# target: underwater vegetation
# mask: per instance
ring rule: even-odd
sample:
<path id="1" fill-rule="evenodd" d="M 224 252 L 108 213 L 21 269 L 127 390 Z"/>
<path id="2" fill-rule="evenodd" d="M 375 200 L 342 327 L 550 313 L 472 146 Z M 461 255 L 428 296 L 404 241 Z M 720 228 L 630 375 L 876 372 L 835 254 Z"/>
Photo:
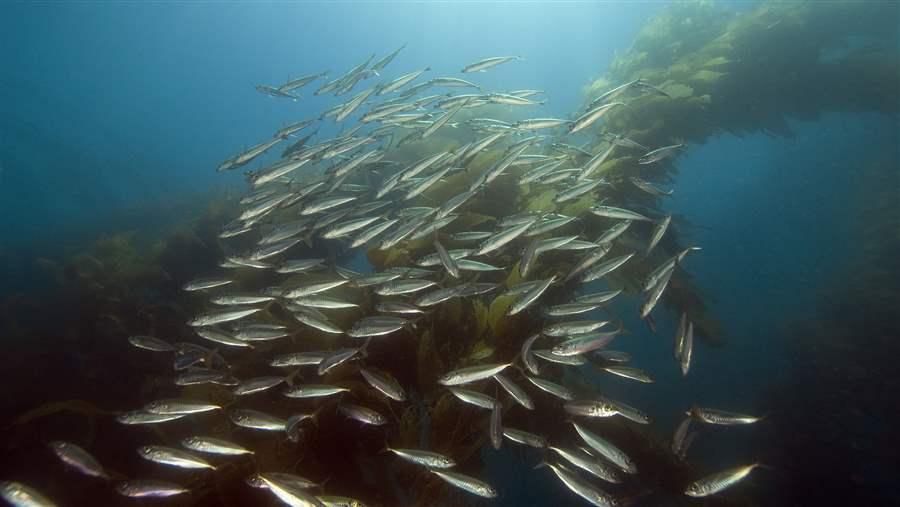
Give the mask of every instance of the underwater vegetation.
<path id="1" fill-rule="evenodd" d="M 54 393 L 29 394 L 27 382 L 6 419 L 4 478 L 43 476 L 30 483 L 54 498 L 98 498 L 110 505 L 126 502 L 100 483 L 63 486 L 36 472 L 50 455 L 43 443 L 64 438 L 90 450 L 117 480 L 138 475 L 173 481 L 191 492 L 172 501 L 185 505 L 248 505 L 268 497 L 243 482 L 255 473 L 281 471 L 301 474 L 322 490 L 360 499 L 367 505 L 467 505 L 479 501 L 426 469 L 401 460 L 385 449 L 424 449 L 452 457 L 458 473 L 483 479 L 481 453 L 491 452 L 494 421 L 540 436 L 557 445 L 578 445 L 562 401 L 525 383 L 521 363 L 507 373 L 533 397 L 537 409 L 529 410 L 495 384 L 480 393 L 498 401 L 491 410 L 464 404 L 439 381 L 445 373 L 468 366 L 521 361 L 523 341 L 548 325 L 539 308 L 565 304 L 581 292 L 573 283 L 553 283 L 573 269 L 581 253 L 549 249 L 525 270 L 522 248 L 506 248 L 480 260 L 492 266 L 458 281 L 445 255 L 429 268 L 443 287 L 470 290 L 478 283 L 490 294 L 454 294 L 439 305 L 422 305 L 394 331 L 360 340 L 334 336 L 351 330 L 384 303 L 408 302 L 359 289 L 369 273 L 355 273 L 359 257 L 345 242 L 322 237 L 327 228 L 303 224 L 285 250 L 287 259 L 321 259 L 324 269 L 285 276 L 251 266 L 270 257 L 253 258 L 260 236 L 283 232 L 298 216 L 297 208 L 272 206 L 260 219 L 232 220 L 285 189 L 292 195 L 321 184 L 368 197 L 404 168 L 436 153 L 466 154 L 466 145 L 491 132 L 476 120 L 487 117 L 510 126 L 530 116 L 504 103 L 453 109 L 454 129 L 441 128 L 425 139 L 408 139 L 429 129 L 392 130 L 383 162 L 364 165 L 344 180 L 310 165 L 249 195 L 249 202 L 214 201 L 207 212 L 152 245 L 141 244 L 131 232 L 100 238 L 90 250 L 61 261 L 39 260 L 55 288 L 37 299 L 25 296 L 5 300 L 0 310 L 7 339 L 31 342 L 36 357 L 24 357 L 6 373 L 7 386 L 34 375 L 30 370 L 50 350 L 44 369 L 68 381 Z M 640 252 L 605 277 L 605 290 L 621 290 L 620 299 L 640 302 L 652 271 L 691 245 L 684 218 L 665 219 L 665 194 L 676 180 L 677 144 L 697 144 L 722 131 L 789 134 L 784 117 L 810 118 L 825 110 L 874 110 L 897 113 L 897 57 L 867 46 L 847 48 L 847 39 L 857 36 L 896 42 L 897 23 L 884 20 L 887 4 L 832 3 L 824 4 L 769 3 L 735 17 L 707 2 L 677 3 L 643 29 L 630 50 L 586 90 L 585 108 L 623 100 L 582 133 L 587 147 L 558 146 L 565 127 L 552 129 L 549 142 L 469 198 L 454 220 L 419 237 L 365 248 L 366 272 L 403 272 L 437 250 L 436 240 L 452 249 L 470 248 L 455 234 L 496 231 L 509 216 L 537 225 L 556 218 L 576 217 L 552 234 L 592 239 L 623 223 L 620 218 L 591 212 L 598 205 L 632 211 L 639 214 L 611 244 L 604 261 Z M 254 321 L 290 331 L 278 340 L 252 342 L 252 353 L 215 345 L 199 356 L 180 345 L 175 359 L 190 357 L 219 375 L 216 382 L 173 386 L 172 351 L 154 353 L 132 348 L 127 337 L 148 334 L 170 343 L 199 341 L 185 322 L 215 313 L 202 291 L 183 292 L 182 287 L 201 277 L 224 277 L 244 295 L 277 294 L 282 300 L 255 306 Z M 671 448 L 670 431 L 618 416 L 583 424 L 616 444 L 641 471 L 608 488 L 616 501 L 661 505 L 759 505 L 738 488 L 702 500 L 685 497 L 685 487 L 705 473 Z M 224 379 L 260 379 L 274 374 L 269 361 L 281 354 L 330 350 L 355 347 L 364 360 L 344 362 L 318 376 L 301 368 L 287 370 L 287 385 L 321 384 L 350 392 L 300 405 L 273 390 L 241 399 Z M 439 208 L 465 192 L 486 186 L 482 180 L 527 133 L 474 153 L 461 171 L 448 171 L 419 196 L 402 203 L 403 192 L 390 193 L 388 207 L 406 221 L 399 208 Z M 229 410 L 249 408 L 284 419 L 278 436 L 237 426 L 218 410 L 136 429 L 117 424 L 113 417 L 155 401 L 175 398 L 204 401 Z M 725 328 L 706 310 L 704 294 L 684 269 L 701 259 L 690 256 L 670 269 L 657 311 L 686 316 L 700 344 L 694 353 L 710 353 L 710 345 L 727 346 Z M 187 473 L 143 462 L 133 450 L 151 441 L 173 446 L 201 430 L 207 436 L 241 443 L 253 456 L 215 461 L 218 470 Z M 587 398 L 609 377 L 609 357 L 586 356 L 580 368 L 541 361 L 540 374 Z M 871 307 L 889 322 L 885 301 L 896 301 L 897 294 L 868 291 L 885 272 L 873 271 L 871 259 L 896 258 L 896 243 L 873 247 L 860 262 L 868 285 L 839 288 L 841 293 L 876 299 Z M 333 280 L 342 283 L 327 292 L 329 305 L 321 312 L 294 310 L 283 300 L 286 292 Z M 586 178 L 551 181 L 550 173 L 525 184 L 536 162 L 562 160 L 564 171 L 592 167 Z M 405 390 L 405 400 L 389 399 L 360 374 L 359 362 L 389 375 Z M 530 311 L 512 312 L 522 294 L 502 294 L 522 282 L 551 280 Z M 878 222 L 883 229 L 865 230 L 863 241 L 890 236 L 898 224 Z M 367 412 L 348 412 L 349 403 L 374 410 L 388 422 L 366 425 Z M 559 195 L 583 183 L 597 177 L 598 185 L 565 201 Z M 522 459 L 535 465 L 553 456 L 551 451 L 527 449 Z M 622 317 L 601 306 L 589 314 L 618 324 Z M 672 148 L 652 163 L 643 163 L 657 148 Z M 648 249 L 648 239 L 665 223 L 659 243 Z M 842 340 L 828 340 L 834 348 L 823 356 L 838 355 Z M 872 333 L 885 341 L 895 329 Z M 249 230 L 228 238 L 235 225 Z M 212 289 L 213 297 L 230 294 L 227 289 Z M 291 90 L 267 87 L 276 97 Z M 885 192 L 874 207 L 889 205 Z M 309 208 L 312 197 L 293 201 Z M 806 356 L 807 345 L 798 344 L 798 356 Z M 308 412 L 292 422 L 299 406 Z M 367 78 L 350 73 L 352 84 Z M 809 383 L 820 378 L 810 369 Z"/>

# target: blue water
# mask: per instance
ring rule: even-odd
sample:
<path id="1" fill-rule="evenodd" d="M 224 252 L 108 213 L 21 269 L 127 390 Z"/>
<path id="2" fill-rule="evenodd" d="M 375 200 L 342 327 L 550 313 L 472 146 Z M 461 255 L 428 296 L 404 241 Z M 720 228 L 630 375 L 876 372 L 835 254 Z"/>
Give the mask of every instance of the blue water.
<path id="1" fill-rule="evenodd" d="M 90 244 L 96 236 L 126 230 L 147 231 L 197 215 L 212 196 L 235 195 L 243 189 L 242 170 L 224 175 L 214 172 L 221 160 L 267 138 L 282 125 L 312 116 L 348 97 L 310 97 L 320 82 L 299 90 L 304 99 L 293 103 L 260 95 L 254 87 L 329 69 L 334 77 L 375 53 L 378 57 L 408 44 L 388 68 L 391 76 L 430 66 L 430 76 L 456 75 L 463 64 L 490 55 L 523 55 L 526 61 L 477 78 L 486 89 L 529 88 L 547 90 L 549 99 L 540 116 L 565 117 L 582 106 L 585 86 L 605 73 L 617 52 L 626 51 L 643 23 L 666 6 L 666 2 L 616 3 L 353 3 L 203 3 L 17 3 L 0 6 L 0 262 L 0 297 L 35 290 L 38 257 L 55 258 Z M 691 375 L 683 379 L 670 355 L 675 318 L 667 312 L 658 316 L 655 336 L 635 317 L 625 321 L 631 332 L 616 345 L 640 358 L 635 366 L 654 372 L 656 385 L 636 392 L 626 381 L 605 378 L 597 381 L 611 395 L 628 390 L 628 402 L 651 409 L 663 439 L 692 402 L 750 413 L 766 413 L 765 389 L 790 381 L 793 366 L 785 351 L 788 323 L 816 318 L 819 292 L 841 275 L 856 246 L 845 240 L 858 225 L 841 190 L 852 187 L 860 166 L 877 147 L 895 145 L 900 137 L 896 117 L 871 113 L 828 113 L 815 120 L 789 120 L 792 137 L 722 134 L 687 149 L 678 160 L 674 196 L 663 201 L 663 209 L 692 224 L 678 230 L 683 243 L 702 246 L 704 251 L 689 256 L 684 264 L 725 333 L 722 348 L 697 344 Z M 486 457 L 489 476 L 501 479 L 502 505 L 563 505 L 556 495 L 565 493 L 547 473 L 531 483 L 522 461 L 505 455 Z M 720 436 L 697 449 L 706 464 L 733 465 L 735 456 L 754 456 L 748 442 Z M 723 4 L 737 10 L 751 8 L 753 1 Z M 320 138 L 337 134 L 338 128 L 327 122 Z M 271 154 L 248 167 L 252 170 L 274 160 Z M 538 454 L 528 454 L 525 463 L 539 462 Z M 367 268 L 358 256 L 356 267 Z"/>

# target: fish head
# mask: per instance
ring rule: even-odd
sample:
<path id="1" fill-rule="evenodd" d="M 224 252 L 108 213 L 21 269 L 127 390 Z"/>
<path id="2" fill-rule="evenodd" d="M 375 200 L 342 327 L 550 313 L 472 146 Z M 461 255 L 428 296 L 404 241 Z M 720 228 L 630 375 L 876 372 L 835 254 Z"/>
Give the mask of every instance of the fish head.
<path id="1" fill-rule="evenodd" d="M 685 490 L 684 494 L 688 496 L 695 497 L 700 497 L 704 496 L 703 488 L 701 486 L 698 482 L 694 482 L 689 485 Z"/>

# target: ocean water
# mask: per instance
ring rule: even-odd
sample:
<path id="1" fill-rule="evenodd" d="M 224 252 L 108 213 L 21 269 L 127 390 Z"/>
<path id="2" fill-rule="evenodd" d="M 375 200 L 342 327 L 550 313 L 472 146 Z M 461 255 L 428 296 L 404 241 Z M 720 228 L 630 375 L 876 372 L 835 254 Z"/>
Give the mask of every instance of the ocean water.
<path id="1" fill-rule="evenodd" d="M 582 446 L 561 401 L 532 387 L 518 358 L 522 341 L 544 325 L 543 309 L 593 291 L 624 289 L 608 307 L 563 320 L 607 319 L 624 330 L 609 347 L 632 355 L 631 365 L 653 376 L 652 385 L 611 375 L 597 356 L 579 368 L 542 364 L 542 375 L 573 390 L 579 399 L 611 398 L 637 407 L 653 419 L 646 425 L 620 418 L 573 418 L 620 445 L 638 463 L 639 473 L 618 485 L 577 473 L 624 505 L 888 505 L 900 502 L 892 471 L 899 465 L 896 401 L 900 384 L 893 367 L 899 329 L 893 312 L 900 302 L 900 166 L 898 6 L 894 3 L 642 2 L 37 3 L 0 5 L 0 93 L 0 335 L 5 351 L 0 479 L 32 486 L 60 505 L 279 505 L 274 496 L 243 481 L 256 472 L 293 472 L 323 483 L 315 494 L 348 495 L 372 506 L 440 505 L 589 506 L 540 464 L 562 460 L 554 451 L 528 448 L 506 440 L 499 451 L 490 446 L 488 412 L 463 405 L 435 381 L 458 366 L 516 361 L 507 373 L 535 399 L 536 410 L 524 410 L 491 380 L 474 386 L 505 403 L 502 425 L 541 433 L 555 446 Z M 307 227 L 299 243 L 265 261 L 322 257 L 325 270 L 287 278 L 268 270 L 219 268 L 225 256 L 245 256 L 269 232 L 297 218 L 299 209 L 324 193 L 272 214 L 235 239 L 218 236 L 247 207 L 237 202 L 253 190 L 247 180 L 278 161 L 285 146 L 314 131 L 310 146 L 347 135 L 364 112 L 399 94 L 373 95 L 343 122 L 319 115 L 372 87 L 426 67 L 414 84 L 442 76 L 471 80 L 482 88 L 431 88 L 414 97 L 536 89 L 535 105 L 465 107 L 427 139 L 398 147 L 409 128 L 332 158 L 311 162 L 264 188 L 297 194 L 323 178 L 330 187 L 332 167 L 379 146 L 383 161 L 356 170 L 334 194 L 358 196 L 347 209 L 371 200 L 390 177 L 423 157 L 485 137 L 471 119 L 578 118 L 600 94 L 640 77 L 663 91 L 628 89 L 620 106 L 577 134 L 553 127 L 524 154 L 557 156 L 550 143 L 565 142 L 597 155 L 608 148 L 600 133 L 621 134 L 652 149 L 684 143 L 670 158 L 639 165 L 642 149 L 618 147 L 594 175 L 609 182 L 566 204 L 551 199 L 578 182 L 518 185 L 525 169 L 514 166 L 467 201 L 457 221 L 417 242 L 405 241 L 379 255 L 376 243 L 350 249 L 348 238 L 329 240 Z M 397 332 L 375 337 L 362 356 L 324 377 L 302 369 L 289 382 L 340 384 L 353 392 L 323 401 L 287 400 L 275 389 L 241 398 L 221 386 L 173 386 L 172 354 L 132 348 L 128 336 L 146 335 L 215 348 L 201 363 L 241 380 L 280 373 L 265 363 L 279 353 L 358 346 L 361 340 L 322 333 L 298 322 L 282 298 L 249 319 L 288 325 L 290 336 L 245 351 L 203 341 L 185 322 L 214 309 L 209 297 L 335 279 L 335 266 L 371 275 L 435 251 L 432 239 L 462 249 L 449 235 L 467 230 L 494 231 L 497 219 L 528 210 L 578 215 L 576 221 L 555 232 L 592 240 L 616 222 L 587 210 L 600 202 L 648 215 L 615 241 L 610 257 L 637 252 L 618 273 L 588 284 L 557 283 L 520 316 L 503 316 L 502 291 L 519 279 L 514 273 L 530 239 L 520 237 L 494 255 L 475 258 L 504 270 L 452 278 L 438 265 L 433 279 L 444 287 L 474 281 L 500 284 L 497 292 L 440 303 Z M 411 201 L 395 190 L 376 214 L 393 217 L 409 206 L 441 207 L 530 132 L 512 132 Z M 191 433 L 226 438 L 254 450 L 253 457 L 207 456 L 219 469 L 196 472 L 149 462 L 135 452 L 142 445 L 176 446 Z M 460 491 L 423 468 L 381 451 L 385 445 L 443 452 L 460 461 L 455 470 L 491 484 L 498 496 L 490 500 Z M 147 426 L 122 426 L 115 418 L 156 399 L 203 398 L 222 405 L 225 412 Z M 683 459 L 670 451 L 673 431 L 693 405 L 762 416 L 757 423 L 730 427 L 691 422 L 698 436 Z M 302 422 L 299 443 L 284 434 L 237 428 L 226 414 L 248 407 L 285 417 L 315 410 L 316 423 Z M 645 274 L 685 247 L 692 246 L 648 320 L 639 316 Z M 351 283 L 327 294 L 360 304 L 361 309 L 324 311 L 345 332 L 385 299 Z M 690 483 L 733 466 L 763 463 L 733 488 L 698 500 L 682 493 Z M 94 479 L 64 465 L 47 446 L 57 439 L 79 444 L 96 457 L 113 479 Z M 242 167 L 217 173 L 218 165 L 302 118 L 315 122 Z M 394 61 L 339 96 L 314 91 L 370 58 L 375 61 L 402 46 Z M 191 491 L 165 499 L 136 500 L 116 493 L 117 484 L 136 479 L 163 479 Z M 409 395 L 405 402 L 388 402 L 361 379 L 357 365 L 373 366 L 394 375 Z M 683 311 L 698 325 L 689 374 L 682 374 L 671 347 Z M 566 275 L 581 251 L 543 252 L 528 281 Z M 267 96 L 254 88 L 326 71 L 328 75 L 296 90 L 299 100 Z M 235 280 L 230 289 L 185 293 L 183 283 L 212 276 Z M 384 414 L 387 425 L 367 425 L 342 415 L 355 403 Z M 652 226 L 668 214 L 673 222 L 652 254 L 643 254 Z M 469 63 L 504 54 L 522 57 L 481 72 L 459 73 Z M 636 190 L 631 175 L 674 193 L 660 197 Z M 570 153 L 562 167 L 583 167 L 590 157 Z M 375 122 L 350 135 L 370 135 Z M 442 112 L 429 103 L 416 111 Z"/>

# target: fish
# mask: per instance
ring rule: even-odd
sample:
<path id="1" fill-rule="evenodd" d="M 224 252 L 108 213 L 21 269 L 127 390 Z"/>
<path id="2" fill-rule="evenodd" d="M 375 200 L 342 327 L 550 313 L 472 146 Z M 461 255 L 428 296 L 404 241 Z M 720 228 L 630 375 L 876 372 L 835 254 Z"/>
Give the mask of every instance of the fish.
<path id="1" fill-rule="evenodd" d="M 580 276 L 587 270 L 606 256 L 607 253 L 611 250 L 612 246 L 609 242 L 598 245 L 600 246 L 594 248 L 579 259 L 567 274 L 563 281 L 567 282 Z"/>
<path id="2" fill-rule="evenodd" d="M 169 343 L 161 339 L 152 336 L 144 335 L 135 335 L 128 338 L 129 343 L 138 348 L 158 352 L 170 352 L 175 351 L 175 348 Z"/>
<path id="3" fill-rule="evenodd" d="M 297 306 L 292 314 L 297 321 L 325 333 L 334 334 L 344 334 L 344 330 L 339 328 L 319 312 L 313 308 Z"/>
<path id="4" fill-rule="evenodd" d="M 360 305 L 322 294 L 316 294 L 318 295 L 306 296 L 294 299 L 290 302 L 294 305 L 302 306 L 310 308 L 337 309 L 358 308 Z"/>
<path id="5" fill-rule="evenodd" d="M 35 489 L 23 483 L 12 481 L 0 481 L 0 497 L 7 501 L 13 507 L 55 507 L 57 504 Z"/>
<path id="6" fill-rule="evenodd" d="M 195 330 L 198 336 L 218 344 L 238 348 L 253 348 L 252 344 L 247 342 L 232 335 L 210 328 L 199 328 Z"/>
<path id="7" fill-rule="evenodd" d="M 387 316 L 371 316 L 358 320 L 347 333 L 348 336 L 355 338 L 364 338 L 374 336 L 381 336 L 389 334 L 399 330 L 411 324 L 410 321 L 399 317 Z"/>
<path id="8" fill-rule="evenodd" d="M 465 285 L 460 285 L 436 290 L 425 294 L 414 301 L 415 306 L 420 307 L 427 307 L 436 305 L 458 296 L 466 287 Z"/>
<path id="9" fill-rule="evenodd" d="M 651 195 L 658 196 L 669 196 L 673 194 L 674 190 L 663 191 L 651 183 L 641 179 L 633 176 L 629 177 L 629 181 L 641 190 Z"/>
<path id="10" fill-rule="evenodd" d="M 653 383 L 654 381 L 650 375 L 643 371 L 636 368 L 625 366 L 606 366 L 601 369 L 607 372 L 621 377 L 645 383 Z"/>
<path id="11" fill-rule="evenodd" d="M 651 235 L 651 237 L 644 255 L 648 255 L 660 241 L 664 235 L 670 224 L 672 216 L 667 214 L 664 218 L 655 223 Z"/>
<path id="12" fill-rule="evenodd" d="M 284 292 L 282 296 L 286 298 L 292 299 L 309 296 L 328 291 L 346 284 L 350 281 L 346 279 L 315 283 L 299 286 Z"/>
<path id="13" fill-rule="evenodd" d="M 524 390 L 510 379 L 501 373 L 497 373 L 493 377 L 508 394 L 520 405 L 529 410 L 534 410 L 535 407 L 533 402 Z"/>
<path id="14" fill-rule="evenodd" d="M 623 265 L 632 258 L 634 257 L 635 253 L 630 253 L 609 260 L 603 263 L 586 270 L 581 277 L 581 283 L 588 283 L 607 275 Z"/>
<path id="15" fill-rule="evenodd" d="M 324 73 L 313 74 L 297 78 L 290 80 L 278 87 L 279 91 L 289 91 L 305 86 L 310 83 L 320 78 L 327 76 L 327 72 L 322 72 Z"/>
<path id="16" fill-rule="evenodd" d="M 430 70 L 430 66 L 423 69 L 409 73 L 395 79 L 380 87 L 376 93 L 376 95 L 381 96 L 398 90 L 408 83 L 414 80 L 424 73 Z"/>
<path id="17" fill-rule="evenodd" d="M 252 454 L 254 452 L 237 444 L 223 439 L 204 436 L 190 436 L 182 439 L 181 444 L 186 448 L 194 451 L 218 455 L 234 456 Z"/>
<path id="18" fill-rule="evenodd" d="M 458 265 L 452 257 L 439 241 L 435 241 L 433 244 L 438 254 L 441 264 L 451 276 L 458 279 L 460 276 L 460 270 Z"/>
<path id="19" fill-rule="evenodd" d="M 629 474 L 637 474 L 637 468 L 632 459 L 620 449 L 607 440 L 592 432 L 576 422 L 572 422 L 576 431 L 586 444 L 596 451 L 623 471 Z"/>
<path id="20" fill-rule="evenodd" d="M 508 427 L 503 427 L 503 436 L 514 442 L 540 449 L 545 449 L 549 445 L 545 437 L 525 431 Z"/>
<path id="21" fill-rule="evenodd" d="M 300 352 L 284 354 L 274 357 L 268 364 L 273 367 L 285 367 L 300 366 L 317 365 L 322 362 L 325 358 L 331 354 L 331 351 L 310 351 L 308 352 Z"/>
<path id="22" fill-rule="evenodd" d="M 431 86 L 441 87 L 462 88 L 473 88 L 480 89 L 482 88 L 478 85 L 462 79 L 450 77 L 438 77 L 430 80 L 429 82 Z"/>
<path id="23" fill-rule="evenodd" d="M 577 303 L 564 303 L 566 304 L 555 305 L 546 309 L 544 313 L 550 317 L 557 317 L 575 315 L 592 311 L 602 306 L 599 304 Z"/>
<path id="24" fill-rule="evenodd" d="M 611 417 L 619 413 L 617 407 L 608 400 L 602 399 L 600 400 L 574 400 L 570 401 L 564 405 L 564 410 L 571 415 L 576 416 L 581 416 L 599 418 Z"/>
<path id="25" fill-rule="evenodd" d="M 284 419 L 270 415 L 260 411 L 247 409 L 237 409 L 229 412 L 229 419 L 236 425 L 244 428 L 268 431 L 284 431 L 288 422 Z"/>
<path id="26" fill-rule="evenodd" d="M 758 463 L 731 468 L 704 477 L 689 484 L 685 491 L 685 495 L 693 497 L 706 497 L 723 491 L 733 486 L 742 480 L 747 476 L 756 468 L 764 466 Z"/>
<path id="27" fill-rule="evenodd" d="M 399 219 L 391 219 L 380 223 L 366 229 L 353 240 L 350 245 L 351 248 L 357 248 L 369 242 L 392 227 L 399 222 Z"/>
<path id="28" fill-rule="evenodd" d="M 526 375 L 525 378 L 534 385 L 540 389 L 558 398 L 568 401 L 574 400 L 575 396 L 573 392 L 565 386 L 543 379 Z"/>
<path id="29" fill-rule="evenodd" d="M 621 289 L 620 290 L 606 291 L 596 293 L 586 294 L 576 297 L 574 301 L 577 303 L 586 304 L 605 304 L 623 292 Z"/>
<path id="30" fill-rule="evenodd" d="M 235 280 L 219 278 L 203 278 L 199 279 L 196 279 L 186 283 L 182 287 L 182 289 L 189 292 L 196 291 L 207 290 L 227 285 L 234 283 Z"/>
<path id="31" fill-rule="evenodd" d="M 178 449 L 154 445 L 138 447 L 138 454 L 145 459 L 161 464 L 188 469 L 206 469 L 215 470 L 216 467 L 205 460 L 185 451 L 182 451 Z"/>
<path id="32" fill-rule="evenodd" d="M 648 152 L 639 158 L 638 163 L 643 165 L 650 164 L 675 155 L 685 145 L 681 144 L 673 145 L 662 147 Z"/>
<path id="33" fill-rule="evenodd" d="M 685 414 L 696 420 L 708 424 L 729 426 L 734 425 L 743 425 L 756 423 L 762 419 L 762 417 L 753 416 L 715 409 L 694 406 Z"/>
<path id="34" fill-rule="evenodd" d="M 143 407 L 144 412 L 151 414 L 167 416 L 176 415 L 185 415 L 202 413 L 217 410 L 222 410 L 221 406 L 201 400 L 177 399 L 165 399 L 150 402 Z"/>
<path id="35" fill-rule="evenodd" d="M 575 133 L 586 128 L 591 125 L 608 112 L 618 106 L 625 106 L 625 103 L 621 102 L 611 102 L 613 103 L 600 104 L 584 113 L 571 124 L 568 129 L 569 133 Z"/>
<path id="36" fill-rule="evenodd" d="M 445 386 L 453 386 L 470 383 L 489 378 L 509 367 L 513 363 L 503 363 L 501 364 L 486 364 L 467 367 L 454 370 L 443 375 L 439 378 L 438 383 Z"/>
<path id="37" fill-rule="evenodd" d="M 606 218 L 610 218 L 623 220 L 652 221 L 650 218 L 633 211 L 615 207 L 598 205 L 590 208 L 590 212 L 595 215 Z"/>
<path id="38" fill-rule="evenodd" d="M 380 216 L 375 216 L 349 220 L 338 223 L 332 226 L 321 235 L 322 238 L 331 239 L 341 238 L 367 226 L 378 220 L 382 220 Z"/>
<path id="39" fill-rule="evenodd" d="M 269 479 L 277 480 L 282 483 L 287 484 L 295 488 L 303 490 L 321 487 L 321 484 L 317 483 L 299 475 L 282 472 L 264 472 Z M 253 474 L 244 481 L 252 487 L 263 489 L 267 489 L 268 485 L 264 482 L 259 474 Z"/>
<path id="40" fill-rule="evenodd" d="M 338 386 L 315 384 L 300 384 L 291 387 L 282 394 L 290 398 L 300 399 L 326 397 L 346 392 L 350 392 L 350 389 Z"/>
<path id="41" fill-rule="evenodd" d="M 653 288 L 663 276 L 666 276 L 667 272 L 674 269 L 677 264 L 680 263 L 687 254 L 692 251 L 698 251 L 702 249 L 698 247 L 688 247 L 677 254 L 653 270 L 647 278 L 642 287 L 642 289 L 645 293 Z"/>
<path id="42" fill-rule="evenodd" d="M 366 505 L 360 501 L 352 498 L 332 495 L 320 495 L 318 496 L 314 497 L 326 507 L 366 507 Z"/>
<path id="43" fill-rule="evenodd" d="M 531 131 L 543 129 L 557 128 L 571 124 L 571 120 L 548 118 L 537 118 L 533 119 L 520 120 L 512 124 L 512 127 L 519 130 L 526 130 Z M 514 95 L 518 97 L 526 98 L 520 95 Z"/>
<path id="44" fill-rule="evenodd" d="M 470 493 L 486 498 L 496 498 L 498 495 L 495 489 L 487 483 L 466 475 L 460 473 L 448 471 L 442 471 L 435 469 L 428 470 L 442 479 L 452 485 Z"/>
<path id="45" fill-rule="evenodd" d="M 365 424 L 379 426 L 386 424 L 388 421 L 384 416 L 369 408 L 353 404 L 342 403 L 338 407 L 338 411 L 344 415 Z"/>
<path id="46" fill-rule="evenodd" d="M 545 463 L 555 474 L 565 486 L 592 505 L 598 507 L 616 507 L 621 504 L 613 497 L 607 493 L 597 488 L 582 478 L 574 472 L 558 464 Z"/>
<path id="47" fill-rule="evenodd" d="M 511 227 L 496 233 L 481 243 L 477 249 L 472 254 L 472 256 L 480 256 L 497 250 L 504 246 L 524 233 L 537 219 L 535 218 L 516 226 Z"/>
<path id="48" fill-rule="evenodd" d="M 166 498 L 179 495 L 188 494 L 189 490 L 177 484 L 168 481 L 140 479 L 129 480 L 118 483 L 115 487 L 116 492 L 123 496 L 135 498 Z"/>
<path id="49" fill-rule="evenodd" d="M 385 450 L 391 452 L 409 462 L 426 467 L 430 469 L 444 469 L 456 466 L 456 462 L 450 457 L 436 452 L 412 449 L 404 449 L 392 448 L 386 445 Z"/>
<path id="50" fill-rule="evenodd" d="M 465 66 L 460 72 L 465 73 L 480 72 L 484 72 L 488 69 L 501 64 L 511 61 L 524 60 L 524 58 L 517 56 L 503 56 L 499 57 L 494 57 L 486 58 Z"/>
<path id="51" fill-rule="evenodd" d="M 542 329 L 542 334 L 553 337 L 572 337 L 576 335 L 582 335 L 592 332 L 611 323 L 607 321 L 585 320 L 583 321 L 572 321 L 548 324 Z"/>
<path id="52" fill-rule="evenodd" d="M 452 386 L 448 388 L 453 395 L 464 402 L 484 409 L 493 410 L 497 402 L 496 398 L 484 394 L 473 390 Z"/>
<path id="53" fill-rule="evenodd" d="M 332 352 L 321 360 L 318 365 L 317 372 L 319 376 L 325 375 L 329 371 L 346 362 L 352 359 L 361 352 L 361 348 L 344 348 Z"/>
<path id="54" fill-rule="evenodd" d="M 542 281 L 532 289 L 525 293 L 510 306 L 507 311 L 506 314 L 510 316 L 514 315 L 528 308 L 537 301 L 540 297 L 556 280 L 556 276 L 552 277 Z"/>
<path id="55" fill-rule="evenodd" d="M 541 349 L 533 350 L 533 355 L 546 361 L 569 366 L 583 366 L 587 361 L 585 358 L 578 355 L 566 355 L 568 356 L 554 354 L 551 350 Z"/>
<path id="56" fill-rule="evenodd" d="M 393 400 L 401 402 L 407 400 L 407 395 L 397 380 L 387 373 L 370 368 L 360 368 L 360 373 L 369 384 L 380 393 Z"/>
<path id="57" fill-rule="evenodd" d="M 215 311 L 200 315 L 189 321 L 187 325 L 194 327 L 209 326 L 238 320 L 261 311 L 261 308 L 249 308 L 251 309 L 225 310 Z"/>
<path id="58" fill-rule="evenodd" d="M 673 454 L 683 459 L 687 449 L 686 439 L 692 418 L 689 416 L 682 420 L 677 427 L 673 435 L 673 439 L 671 447 Z"/>
<path id="59" fill-rule="evenodd" d="M 613 467 L 607 464 L 604 460 L 600 460 L 587 453 L 553 446 L 547 447 L 558 454 L 570 463 L 598 478 L 611 483 L 622 483 L 622 478 L 621 473 Z"/>
<path id="60" fill-rule="evenodd" d="M 399 47 L 399 48 L 380 59 L 373 64 L 372 65 L 371 70 L 375 72 L 376 74 L 387 66 L 406 46 L 405 42 L 404 44 Z"/>
<path id="61" fill-rule="evenodd" d="M 258 474 L 262 481 L 275 496 L 284 503 L 293 507 L 324 507 L 324 504 L 307 492 L 291 483 L 283 480 L 279 477 L 264 473 Z"/>
<path id="62" fill-rule="evenodd" d="M 669 270 L 657 283 L 651 290 L 640 310 L 640 317 L 645 320 L 649 315 L 661 297 L 662 293 L 668 285 L 674 271 L 675 270 Z"/>
<path id="63" fill-rule="evenodd" d="M 116 417 L 117 422 L 128 425 L 154 424 L 176 420 L 187 416 L 187 413 L 181 414 L 155 414 L 142 411 L 132 411 L 121 414 Z"/>
<path id="64" fill-rule="evenodd" d="M 243 294 L 223 294 L 210 299 L 211 303 L 224 306 L 231 306 L 248 305 L 264 303 L 275 300 L 275 297 L 263 295 Z"/>
<path id="65" fill-rule="evenodd" d="M 682 376 L 686 376 L 689 371 L 692 356 L 693 340 L 693 322 L 688 322 L 685 332 L 684 338 L 681 349 L 680 364 L 680 369 L 682 373 Z"/>
<path id="66" fill-rule="evenodd" d="M 264 391 L 272 388 L 280 384 L 285 381 L 285 377 L 275 376 L 264 376 L 248 379 L 243 381 L 232 391 L 235 396 L 244 396 Z"/>
<path id="67" fill-rule="evenodd" d="M 62 441 L 54 441 L 49 444 L 50 448 L 64 464 L 72 468 L 85 475 L 106 480 L 110 479 L 109 475 L 95 458 L 83 448 L 73 443 Z"/>
<path id="68" fill-rule="evenodd" d="M 529 372 L 535 375 L 539 375 L 539 365 L 535 359 L 531 351 L 531 347 L 536 340 L 542 336 L 541 332 L 532 335 L 524 341 L 520 353 L 523 364 Z"/>
<path id="69" fill-rule="evenodd" d="M 606 347 L 621 331 L 621 329 L 610 332 L 596 332 L 573 336 L 565 341 L 558 344 L 551 349 L 552 353 L 557 356 L 568 357 L 588 353 Z"/>

